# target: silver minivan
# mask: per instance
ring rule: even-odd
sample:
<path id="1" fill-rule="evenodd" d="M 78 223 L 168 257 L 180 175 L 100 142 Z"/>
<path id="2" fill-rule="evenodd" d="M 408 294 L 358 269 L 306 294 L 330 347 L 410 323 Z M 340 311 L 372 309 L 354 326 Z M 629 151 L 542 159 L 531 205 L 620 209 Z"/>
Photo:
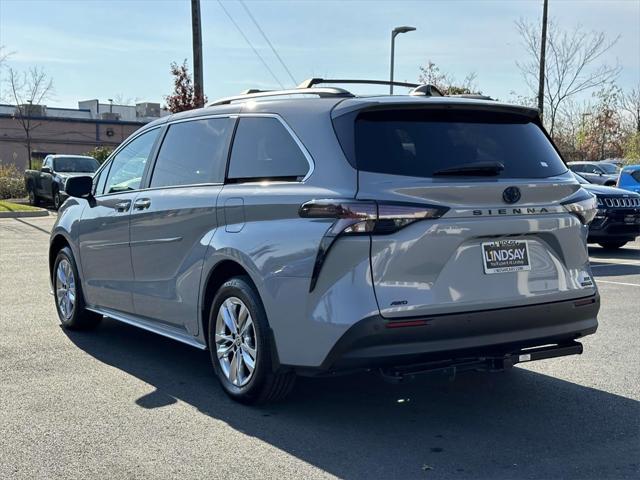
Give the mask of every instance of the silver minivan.
<path id="1" fill-rule="evenodd" d="M 65 188 L 70 198 L 63 204 L 51 235 L 49 266 L 58 314 L 64 328 L 92 329 L 106 316 L 210 351 L 213 367 L 225 391 L 238 402 L 255 403 L 280 399 L 290 391 L 297 375 L 329 375 L 338 372 L 375 370 L 392 379 L 438 370 L 501 370 L 522 362 L 583 352 L 578 338 L 596 332 L 599 295 L 591 273 L 585 240 L 597 207 L 595 198 L 580 187 L 543 129 L 536 110 L 486 100 L 440 95 L 435 87 L 400 84 L 415 87 L 407 96 L 357 96 L 341 88 L 316 86 L 329 81 L 314 78 L 295 90 L 250 93 L 214 102 L 207 107 L 162 118 L 140 129 L 116 150 L 93 177 L 70 177 Z"/>

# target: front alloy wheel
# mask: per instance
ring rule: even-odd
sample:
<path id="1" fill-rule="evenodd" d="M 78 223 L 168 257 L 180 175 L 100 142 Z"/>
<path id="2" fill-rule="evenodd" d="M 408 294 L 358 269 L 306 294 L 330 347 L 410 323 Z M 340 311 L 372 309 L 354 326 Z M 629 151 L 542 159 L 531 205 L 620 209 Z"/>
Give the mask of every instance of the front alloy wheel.
<path id="1" fill-rule="evenodd" d="M 86 309 L 78 270 L 70 247 L 64 247 L 57 253 L 52 272 L 52 284 L 54 291 L 55 302 L 58 315 L 63 327 L 71 329 L 90 329 L 96 327 L 100 322 L 103 316 Z"/>
<path id="2" fill-rule="evenodd" d="M 69 261 L 65 258 L 64 258 L 58 262 L 55 277 L 55 291 L 56 299 L 59 309 L 60 314 L 64 317 L 64 320 L 70 320 L 73 315 L 76 302 L 76 283 L 74 273 Z"/>
<path id="3" fill-rule="evenodd" d="M 246 305 L 238 297 L 229 297 L 221 304 L 217 314 L 215 336 L 217 356 L 220 367 L 229 382 L 238 387 L 243 387 L 251 380 L 255 367 L 257 350 L 256 333 L 252 317 Z"/>

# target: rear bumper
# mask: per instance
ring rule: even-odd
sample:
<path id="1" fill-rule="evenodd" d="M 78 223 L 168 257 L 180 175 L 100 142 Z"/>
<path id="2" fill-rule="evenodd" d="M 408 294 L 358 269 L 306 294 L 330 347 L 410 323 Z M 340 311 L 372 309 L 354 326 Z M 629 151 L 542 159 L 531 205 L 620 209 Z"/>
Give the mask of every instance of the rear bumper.
<path id="1" fill-rule="evenodd" d="M 620 223 L 609 223 L 605 228 L 589 230 L 588 242 L 592 242 L 600 240 L 615 239 L 627 239 L 631 241 L 640 235 L 640 224 L 636 225 L 631 225 Z"/>
<path id="2" fill-rule="evenodd" d="M 340 338 L 319 368 L 302 370 L 302 374 L 318 374 L 343 370 L 420 364 L 425 362 L 471 358 L 503 356 L 523 349 L 550 344 L 567 344 L 578 338 L 594 333 L 598 327 L 597 316 L 600 305 L 599 294 L 565 301 L 518 307 L 407 319 L 390 320 L 377 316 L 367 318 L 355 324 Z"/>

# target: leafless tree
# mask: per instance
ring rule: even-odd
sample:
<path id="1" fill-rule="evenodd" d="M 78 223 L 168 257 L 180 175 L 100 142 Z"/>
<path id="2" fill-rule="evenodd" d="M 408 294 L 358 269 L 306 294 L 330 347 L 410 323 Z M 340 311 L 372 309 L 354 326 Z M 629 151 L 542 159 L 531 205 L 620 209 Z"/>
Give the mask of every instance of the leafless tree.
<path id="1" fill-rule="evenodd" d="M 622 94 L 620 101 L 620 105 L 623 111 L 630 115 L 632 121 L 635 129 L 636 133 L 640 133 L 640 84 L 635 88 L 630 91 L 630 92 Z"/>
<path id="2" fill-rule="evenodd" d="M 475 72 L 468 73 L 462 81 L 458 82 L 451 74 L 441 71 L 439 67 L 429 59 L 426 65 L 419 67 L 419 73 L 418 82 L 422 84 L 427 84 L 434 85 L 446 95 L 457 94 L 463 94 L 480 93 L 475 84 L 477 76 Z"/>
<path id="3" fill-rule="evenodd" d="M 549 22 L 547 36 L 547 46 L 545 68 L 545 90 L 544 94 L 545 110 L 545 122 L 553 137 L 557 118 L 563 103 L 576 94 L 602 86 L 615 80 L 622 68 L 617 64 L 612 66 L 596 62 L 618 42 L 620 36 L 609 42 L 603 32 L 585 31 L 580 25 L 572 30 L 560 30 L 554 22 Z M 537 95 L 540 60 L 540 27 L 521 19 L 515 23 L 527 55 L 527 59 L 516 63 L 534 96 Z"/>
<path id="4" fill-rule="evenodd" d="M 49 78 L 45 72 L 37 67 L 33 67 L 25 72 L 18 72 L 10 68 L 8 72 L 8 81 L 11 98 L 15 105 L 15 111 L 14 116 L 21 126 L 25 133 L 25 144 L 27 151 L 29 166 L 30 170 L 32 167 L 32 132 L 42 124 L 38 119 L 41 115 L 39 108 L 44 100 L 50 97 L 53 91 L 53 83 L 51 78 Z"/>

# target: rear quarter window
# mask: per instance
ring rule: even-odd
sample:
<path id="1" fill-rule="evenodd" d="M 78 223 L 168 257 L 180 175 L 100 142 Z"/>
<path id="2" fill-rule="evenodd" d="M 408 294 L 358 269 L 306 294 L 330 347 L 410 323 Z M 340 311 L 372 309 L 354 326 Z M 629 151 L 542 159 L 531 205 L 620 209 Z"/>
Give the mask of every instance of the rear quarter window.
<path id="1" fill-rule="evenodd" d="M 285 127 L 277 118 L 269 117 L 246 117 L 239 120 L 233 144 L 227 178 L 231 181 L 247 181 L 267 179 L 289 180 L 293 181 L 300 180 L 308 173 L 310 166 L 304 154 Z"/>
<path id="2" fill-rule="evenodd" d="M 480 162 L 501 162 L 505 169 L 498 176 L 516 178 L 544 178 L 562 174 L 568 170 L 548 138 L 539 126 L 524 115 L 476 110 L 443 110 L 431 109 L 389 110 L 363 112 L 356 116 L 350 140 L 343 137 L 349 131 L 342 125 L 335 129 L 352 164 L 362 171 L 417 177 L 431 177 L 435 172 L 465 164 Z"/>

